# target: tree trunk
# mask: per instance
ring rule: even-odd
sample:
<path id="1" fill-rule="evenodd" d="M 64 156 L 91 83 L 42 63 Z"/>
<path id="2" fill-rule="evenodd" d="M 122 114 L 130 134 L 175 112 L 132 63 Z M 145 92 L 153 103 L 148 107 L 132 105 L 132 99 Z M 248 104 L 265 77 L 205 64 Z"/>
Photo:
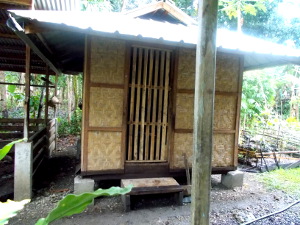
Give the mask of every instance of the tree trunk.
<path id="1" fill-rule="evenodd" d="M 78 81 L 78 76 L 73 76 L 73 85 L 74 101 L 74 111 L 76 114 L 76 110 L 78 106 L 78 84 L 77 79 Z"/>
<path id="2" fill-rule="evenodd" d="M 242 33 L 243 19 L 241 11 L 241 3 L 239 0 L 237 7 L 237 29 L 238 33 Z"/>
<path id="3" fill-rule="evenodd" d="M 67 97 L 68 101 L 68 122 L 72 121 L 71 120 L 72 110 L 72 103 L 73 95 L 72 84 L 72 80 L 71 76 L 68 76 L 67 79 L 67 89 L 68 99 Z"/>
<path id="4" fill-rule="evenodd" d="M 8 118 L 7 102 L 6 91 L 6 85 L 1 85 L 0 83 L 0 107 L 3 119 L 4 118 Z M 4 71 L 0 71 L 0 82 L 5 82 L 5 75 Z"/>
<path id="5" fill-rule="evenodd" d="M 216 55 L 216 40 L 217 22 L 218 0 L 199 0 L 199 10 L 198 37 L 196 56 L 195 90 L 194 111 L 193 158 L 192 189 L 191 220 L 193 225 L 208 225 L 209 223 L 211 176 L 211 166 L 213 146 L 213 128 L 215 81 Z"/>

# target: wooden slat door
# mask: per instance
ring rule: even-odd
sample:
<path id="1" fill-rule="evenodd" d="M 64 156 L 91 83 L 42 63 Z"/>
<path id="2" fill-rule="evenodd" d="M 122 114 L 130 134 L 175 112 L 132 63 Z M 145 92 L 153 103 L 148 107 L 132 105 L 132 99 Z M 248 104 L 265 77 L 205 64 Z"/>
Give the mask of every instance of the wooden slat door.
<path id="1" fill-rule="evenodd" d="M 130 76 L 129 81 L 129 89 L 128 126 L 126 161 L 137 162 L 145 161 L 148 162 L 164 162 L 168 160 L 168 141 L 169 123 L 168 119 L 170 83 L 171 61 L 172 51 L 168 50 L 133 46 L 131 49 Z"/>

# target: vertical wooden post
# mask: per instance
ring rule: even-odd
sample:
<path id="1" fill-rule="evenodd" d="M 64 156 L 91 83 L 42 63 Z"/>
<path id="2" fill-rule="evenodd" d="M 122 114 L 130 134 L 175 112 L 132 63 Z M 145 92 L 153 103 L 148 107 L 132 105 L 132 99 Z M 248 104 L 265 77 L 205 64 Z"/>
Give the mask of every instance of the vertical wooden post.
<path id="1" fill-rule="evenodd" d="M 54 96 L 58 97 L 57 96 L 57 90 L 58 78 L 58 74 L 56 74 L 55 77 L 55 83 Z M 58 117 L 57 116 L 56 113 L 57 115 L 57 109 L 55 105 L 54 110 L 54 118 Z"/>
<path id="2" fill-rule="evenodd" d="M 211 178 L 211 162 L 212 158 L 213 142 L 212 138 L 213 134 L 213 118 L 214 104 L 215 82 L 216 52 L 216 36 L 218 0 L 199 0 L 199 24 L 199 36 L 197 45 L 196 66 L 195 92 L 194 113 L 194 141 L 193 145 L 194 151 L 193 159 L 192 188 L 192 202 L 191 206 L 192 222 L 193 225 L 209 225 L 209 219 L 210 198 Z"/>
<path id="3" fill-rule="evenodd" d="M 58 107 L 57 103 L 54 107 L 54 111 L 55 127 L 55 148 L 54 148 L 56 151 L 57 147 L 57 134 L 58 130 L 57 117 L 57 105 Z M 56 73 L 55 78 L 55 83 L 54 96 L 58 97 L 57 96 L 57 92 L 58 76 L 59 74 Z"/>
<path id="4" fill-rule="evenodd" d="M 48 110 L 49 94 L 49 67 L 50 66 L 46 65 L 46 87 L 45 102 L 45 125 L 47 128 L 48 118 Z"/>
<path id="5" fill-rule="evenodd" d="M 30 105 L 30 79 L 31 55 L 31 50 L 29 46 L 27 44 L 26 47 L 26 66 L 25 71 L 26 69 L 25 78 L 25 93 L 24 112 L 24 129 L 23 131 L 24 139 L 28 140 L 29 136 L 29 123 Z"/>

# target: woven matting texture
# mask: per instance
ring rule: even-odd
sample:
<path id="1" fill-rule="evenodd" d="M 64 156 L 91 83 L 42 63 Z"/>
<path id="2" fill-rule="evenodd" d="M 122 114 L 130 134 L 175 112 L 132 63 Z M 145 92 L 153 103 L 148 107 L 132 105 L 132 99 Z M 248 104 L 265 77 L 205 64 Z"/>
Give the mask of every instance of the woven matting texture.
<path id="1" fill-rule="evenodd" d="M 175 133 L 174 140 L 174 156 L 173 161 L 171 167 L 174 168 L 185 168 L 184 161 L 184 153 L 185 153 L 188 160 L 188 163 L 191 168 L 192 164 L 193 146 L 193 134 L 191 133 Z"/>
<path id="2" fill-rule="evenodd" d="M 123 105 L 123 95 L 124 89 L 114 89 L 98 87 L 90 87 L 90 108 L 89 121 L 89 125 L 93 127 L 122 127 Z"/>
<path id="3" fill-rule="evenodd" d="M 88 170 L 99 170 L 122 169 L 123 165 L 121 158 L 121 140 L 122 132 L 114 132 L 92 131 L 88 132 Z"/>
<path id="4" fill-rule="evenodd" d="M 215 98 L 214 119 L 214 129 L 227 129 L 234 130 L 236 125 L 236 117 L 237 97 L 235 96 L 224 96 L 216 95 Z"/>
<path id="5" fill-rule="evenodd" d="M 98 83 L 120 84 L 124 84 L 124 77 L 125 55 L 125 42 L 118 40 L 99 37 L 92 37 L 91 42 L 91 65 L 90 70 L 91 76 L 90 78 L 91 82 Z"/>
<path id="6" fill-rule="evenodd" d="M 215 167 L 224 167 L 233 166 L 234 156 L 233 157 L 234 152 L 235 142 L 235 134 L 214 134 L 213 155 L 212 166 Z"/>
<path id="7" fill-rule="evenodd" d="M 194 49 L 190 49 L 180 48 L 179 50 L 178 69 L 177 88 L 180 89 L 194 89 L 195 83 L 195 66 L 196 54 L 196 50 Z"/>
<path id="8" fill-rule="evenodd" d="M 187 94 L 177 93 L 176 104 L 176 114 L 175 125 L 175 129 L 193 129 L 193 124 L 194 104 L 194 95 L 192 94 Z"/>
<path id="9" fill-rule="evenodd" d="M 215 90 L 217 91 L 234 92 L 238 92 L 239 78 L 240 63 L 240 59 L 239 56 L 230 54 L 219 53 L 217 56 L 216 69 L 216 83 Z"/>

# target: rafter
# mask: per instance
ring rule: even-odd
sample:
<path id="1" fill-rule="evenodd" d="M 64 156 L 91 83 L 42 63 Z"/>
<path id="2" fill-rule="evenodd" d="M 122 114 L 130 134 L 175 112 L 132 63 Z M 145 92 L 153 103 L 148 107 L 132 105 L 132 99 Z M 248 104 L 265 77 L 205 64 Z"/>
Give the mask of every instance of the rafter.
<path id="1" fill-rule="evenodd" d="M 54 59 L 48 56 L 43 52 L 40 49 L 24 32 L 24 31 L 20 25 L 19 25 L 15 19 L 11 17 L 10 19 L 9 17 L 8 23 L 9 27 L 13 29 L 17 36 L 25 42 L 45 63 L 48 64 L 51 69 L 57 74 L 61 74 L 61 72 L 57 67 L 55 62 Z"/>
<path id="2" fill-rule="evenodd" d="M 18 60 L 25 61 L 25 54 L 2 54 L 0 49 L 0 60 Z M 33 57 L 32 61 L 39 62 L 43 62 L 42 60 L 35 55 L 31 56 Z"/>
<path id="3" fill-rule="evenodd" d="M 5 25 L 6 27 L 6 19 L 0 19 L 0 25 Z"/>
<path id="4" fill-rule="evenodd" d="M 15 39 L 19 39 L 19 37 L 17 35 L 13 34 L 6 34 L 0 33 L 0 38 L 6 38 Z"/>
<path id="5" fill-rule="evenodd" d="M 21 72 L 25 72 L 25 66 L 20 66 L 16 67 L 15 65 L 5 65 L 7 64 L 3 65 L 1 63 L 0 68 L 1 71 L 6 71 Z M 39 69 L 31 69 L 32 73 L 37 74 L 46 74 L 46 71 L 43 69 L 37 68 Z M 55 75 L 55 74 L 52 70 L 49 75 Z"/>
<path id="6" fill-rule="evenodd" d="M 20 45 L 16 46 L 2 45 L 1 44 L 1 49 L 10 50 L 11 50 L 25 51 L 25 45 L 23 46 L 18 46 Z"/>
<path id="7" fill-rule="evenodd" d="M 0 3 L 4 4 L 15 5 L 30 6 L 32 5 L 32 0 L 0 0 Z"/>

